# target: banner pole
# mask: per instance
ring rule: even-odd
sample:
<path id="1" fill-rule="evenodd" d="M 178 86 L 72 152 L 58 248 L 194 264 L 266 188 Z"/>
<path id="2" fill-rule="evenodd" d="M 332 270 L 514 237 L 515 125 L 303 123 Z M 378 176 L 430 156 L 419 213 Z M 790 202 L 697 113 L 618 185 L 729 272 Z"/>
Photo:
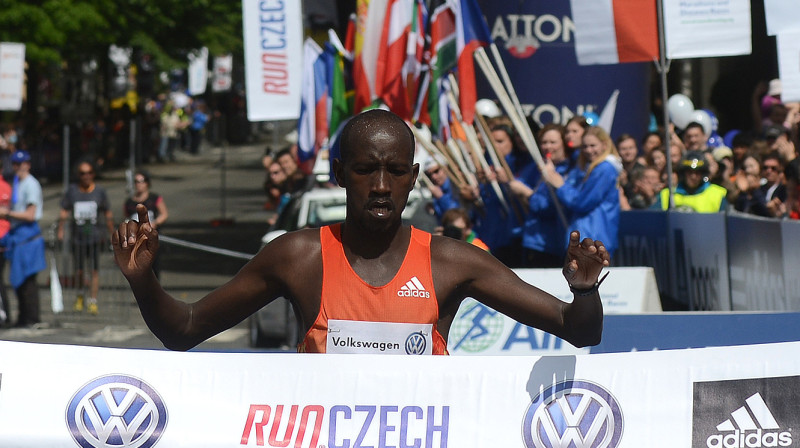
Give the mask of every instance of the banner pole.
<path id="1" fill-rule="evenodd" d="M 657 0 L 658 23 L 659 37 L 659 59 L 657 66 L 660 78 L 662 94 L 662 109 L 664 125 L 664 144 L 666 159 L 666 170 L 668 174 L 667 186 L 669 193 L 668 210 L 672 210 L 674 206 L 674 189 L 672 173 L 671 144 L 671 131 L 670 127 L 669 112 L 667 107 L 668 99 L 667 75 L 669 71 L 669 61 L 666 55 L 665 24 L 664 21 L 663 0 Z"/>
<path id="2" fill-rule="evenodd" d="M 672 279 L 665 288 L 672 296 L 677 290 L 675 281 L 677 269 L 675 242 L 671 224 L 670 213 L 674 207 L 674 190 L 672 170 L 671 145 L 671 139 L 672 131 L 670 127 L 669 112 L 667 107 L 668 99 L 667 75 L 669 71 L 669 61 L 666 50 L 666 37 L 663 0 L 657 0 L 657 9 L 659 40 L 659 60 L 657 64 L 661 83 L 662 97 L 662 110 L 664 125 L 664 144 L 666 160 L 667 180 L 668 198 L 666 232 L 666 238 L 668 250 L 668 261 L 667 270 L 668 278 Z M 693 304 L 690 297 L 689 309 L 693 310 Z"/>

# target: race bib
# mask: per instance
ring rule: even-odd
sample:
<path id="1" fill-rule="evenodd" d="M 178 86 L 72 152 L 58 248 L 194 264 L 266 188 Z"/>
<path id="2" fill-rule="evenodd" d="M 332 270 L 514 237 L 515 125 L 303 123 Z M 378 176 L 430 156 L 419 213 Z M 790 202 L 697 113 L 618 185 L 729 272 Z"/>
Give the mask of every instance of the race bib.
<path id="1" fill-rule="evenodd" d="M 74 203 L 73 210 L 75 222 L 78 224 L 85 224 L 86 222 L 90 222 L 95 225 L 97 221 L 97 214 L 98 206 L 96 202 L 92 201 L 80 201 Z"/>
<path id="2" fill-rule="evenodd" d="M 432 324 L 422 324 L 370 322 L 329 319 L 328 324 L 327 345 L 326 352 L 337 354 L 397 354 L 432 355 Z"/>

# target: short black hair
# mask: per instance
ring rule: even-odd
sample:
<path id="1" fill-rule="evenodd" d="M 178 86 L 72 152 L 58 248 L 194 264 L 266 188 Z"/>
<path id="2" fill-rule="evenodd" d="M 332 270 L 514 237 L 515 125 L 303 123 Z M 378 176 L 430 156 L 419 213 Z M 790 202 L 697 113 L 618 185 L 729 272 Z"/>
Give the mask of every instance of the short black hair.
<path id="1" fill-rule="evenodd" d="M 134 173 L 134 179 L 136 175 L 142 176 L 142 177 L 147 185 L 150 186 L 151 182 L 149 174 L 146 170 L 141 169 L 137 169 Z"/>
<path id="2" fill-rule="evenodd" d="M 693 128 L 698 128 L 702 131 L 701 132 L 705 133 L 705 129 L 701 123 L 696 122 L 692 121 L 694 122 L 691 122 L 686 126 L 684 130 L 684 134 L 689 130 Z"/>
<path id="3" fill-rule="evenodd" d="M 372 126 L 378 124 L 388 125 L 389 129 L 403 129 L 408 135 L 410 144 L 409 147 L 410 154 L 412 161 L 415 151 L 415 141 L 413 133 L 404 120 L 395 114 L 391 112 L 380 109 L 372 109 L 354 116 L 345 126 L 339 139 L 339 158 L 341 162 L 345 163 L 346 155 L 356 143 L 356 140 L 364 137 L 364 134 L 374 132 Z"/>

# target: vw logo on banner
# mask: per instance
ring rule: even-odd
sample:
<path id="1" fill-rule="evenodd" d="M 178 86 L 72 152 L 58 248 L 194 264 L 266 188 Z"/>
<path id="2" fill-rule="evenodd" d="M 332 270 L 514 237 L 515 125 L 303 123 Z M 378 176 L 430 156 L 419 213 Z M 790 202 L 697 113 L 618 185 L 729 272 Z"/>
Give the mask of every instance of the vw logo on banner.
<path id="1" fill-rule="evenodd" d="M 606 390 L 599 385 L 584 381 L 564 381 L 546 389 L 535 398 L 529 406 L 524 416 L 523 425 L 523 440 L 527 448 L 557 448 L 564 447 L 587 448 L 613 448 L 618 446 L 623 432 L 623 419 L 620 407 L 615 398 Z"/>
<path id="2" fill-rule="evenodd" d="M 409 335 L 406 340 L 405 345 L 405 349 L 407 354 L 412 355 L 424 354 L 427 346 L 425 334 L 424 336 L 422 332 L 416 332 Z"/>
<path id="3" fill-rule="evenodd" d="M 164 431 L 167 421 L 167 409 L 160 395 L 150 386 L 140 379 L 125 375 L 109 375 L 92 380 L 78 391 L 70 401 L 66 411 L 66 422 L 72 437 L 82 448 L 149 448 L 155 445 Z"/>

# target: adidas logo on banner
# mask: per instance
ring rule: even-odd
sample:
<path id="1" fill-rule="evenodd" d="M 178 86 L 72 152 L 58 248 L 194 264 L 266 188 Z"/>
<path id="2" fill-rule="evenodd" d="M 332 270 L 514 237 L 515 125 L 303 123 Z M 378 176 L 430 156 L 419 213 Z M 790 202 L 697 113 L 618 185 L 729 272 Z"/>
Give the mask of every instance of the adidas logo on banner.
<path id="1" fill-rule="evenodd" d="M 403 286 L 397 291 L 398 297 L 411 297 L 430 298 L 430 293 L 426 291 L 424 287 L 416 276 L 414 276 Z"/>
<path id="2" fill-rule="evenodd" d="M 756 393 L 745 400 L 746 404 L 731 413 L 732 419 L 728 419 L 716 426 L 717 430 L 725 434 L 715 434 L 708 437 L 706 445 L 711 448 L 787 447 L 792 445 L 792 434 L 788 431 L 780 431 L 780 427 L 760 394 Z"/>

